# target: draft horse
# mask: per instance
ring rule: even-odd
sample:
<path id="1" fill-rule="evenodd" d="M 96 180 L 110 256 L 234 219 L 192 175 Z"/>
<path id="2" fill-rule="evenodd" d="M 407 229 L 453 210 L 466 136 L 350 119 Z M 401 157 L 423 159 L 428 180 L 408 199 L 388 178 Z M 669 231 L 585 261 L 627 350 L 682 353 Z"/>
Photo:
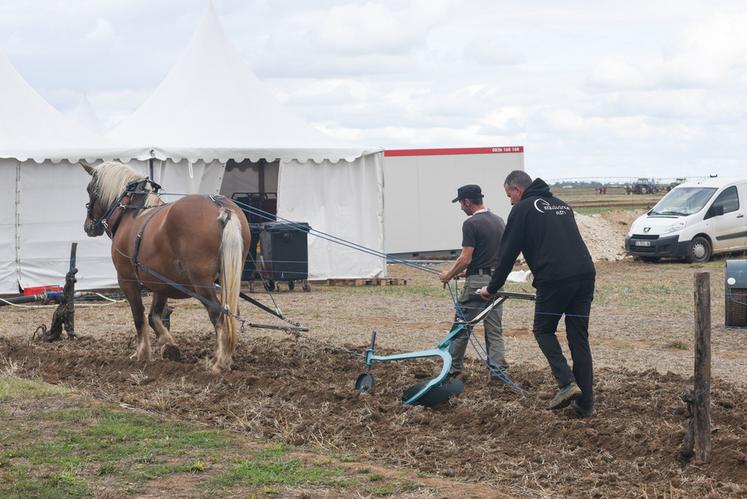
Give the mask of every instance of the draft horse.
<path id="1" fill-rule="evenodd" d="M 217 347 L 212 371 L 216 373 L 230 368 L 236 343 L 238 303 L 242 270 L 251 244 L 251 237 L 247 221 L 241 209 L 232 201 L 221 196 L 189 195 L 171 203 L 164 203 L 157 193 L 159 186 L 128 166 L 118 162 L 105 162 L 97 166 L 80 163 L 92 177 L 87 187 L 89 199 L 84 229 L 89 238 L 106 234 L 112 239 L 112 260 L 117 272 L 118 282 L 130 305 L 137 336 L 136 352 L 130 357 L 147 361 L 151 360 L 150 340 L 146 329 L 141 290 L 146 289 L 152 292 L 152 302 L 147 321 L 161 344 L 161 356 L 177 360 L 180 354 L 173 337 L 161 319 L 169 298 L 178 299 L 196 297 L 206 306 L 217 337 Z M 215 282 L 220 282 L 220 291 L 216 289 Z"/>

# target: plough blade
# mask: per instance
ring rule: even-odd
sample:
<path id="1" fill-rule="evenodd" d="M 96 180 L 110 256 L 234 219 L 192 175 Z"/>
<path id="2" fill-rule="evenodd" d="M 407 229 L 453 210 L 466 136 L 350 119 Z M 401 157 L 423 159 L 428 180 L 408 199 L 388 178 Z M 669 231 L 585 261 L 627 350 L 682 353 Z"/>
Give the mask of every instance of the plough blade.
<path id="1" fill-rule="evenodd" d="M 372 391 L 375 385 L 375 380 L 372 374 L 367 372 L 359 375 L 356 381 L 355 386 L 356 390 L 362 393 L 368 393 Z"/>
<path id="2" fill-rule="evenodd" d="M 460 394 L 464 389 L 464 384 L 459 378 L 447 378 L 445 381 L 432 387 L 423 393 L 419 393 L 429 384 L 429 381 L 418 383 L 404 390 L 402 398 L 403 402 L 413 405 L 422 405 L 428 407 L 433 407 L 446 401 L 453 396 Z"/>

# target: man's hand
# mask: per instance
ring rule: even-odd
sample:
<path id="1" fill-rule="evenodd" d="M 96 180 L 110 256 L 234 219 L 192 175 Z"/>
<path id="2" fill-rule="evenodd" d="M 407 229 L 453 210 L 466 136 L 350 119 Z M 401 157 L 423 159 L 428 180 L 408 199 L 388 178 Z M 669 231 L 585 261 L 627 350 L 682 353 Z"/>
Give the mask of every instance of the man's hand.
<path id="1" fill-rule="evenodd" d="M 440 273 L 439 272 L 438 278 L 441 282 L 445 284 L 449 282 L 450 281 L 449 272 L 445 271 Z"/>
<path id="2" fill-rule="evenodd" d="M 489 300 L 493 295 L 490 294 L 487 289 L 487 286 L 483 287 L 479 290 L 479 293 L 484 300 Z"/>

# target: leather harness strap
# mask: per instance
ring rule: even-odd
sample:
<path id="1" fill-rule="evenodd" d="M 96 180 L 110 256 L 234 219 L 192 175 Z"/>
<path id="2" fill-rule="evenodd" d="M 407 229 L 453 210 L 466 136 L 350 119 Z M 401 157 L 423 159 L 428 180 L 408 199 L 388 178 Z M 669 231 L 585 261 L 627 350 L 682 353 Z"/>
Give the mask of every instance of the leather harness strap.
<path id="1" fill-rule="evenodd" d="M 142 238 L 146 228 L 149 223 L 160 209 L 168 205 L 167 203 L 150 208 L 153 210 L 147 217 L 137 234 L 134 243 L 134 249 L 132 259 L 135 275 L 139 285 L 143 286 L 143 283 L 140 277 L 139 269 L 142 266 L 138 260 L 138 257 L 142 241 Z"/>
<path id="2" fill-rule="evenodd" d="M 168 203 L 149 208 L 153 210 L 147 217 L 143 224 L 141 226 L 135 238 L 132 259 L 135 275 L 139 285 L 143 286 L 143 282 L 140 277 L 140 269 L 143 268 L 147 271 L 148 269 L 138 261 L 138 257 L 144 233 L 149 223 L 160 209 L 168 205 Z M 226 196 L 218 195 L 210 195 L 209 198 L 220 208 L 225 208 L 224 201 Z M 229 218 L 231 213 L 230 210 L 227 210 Z"/>

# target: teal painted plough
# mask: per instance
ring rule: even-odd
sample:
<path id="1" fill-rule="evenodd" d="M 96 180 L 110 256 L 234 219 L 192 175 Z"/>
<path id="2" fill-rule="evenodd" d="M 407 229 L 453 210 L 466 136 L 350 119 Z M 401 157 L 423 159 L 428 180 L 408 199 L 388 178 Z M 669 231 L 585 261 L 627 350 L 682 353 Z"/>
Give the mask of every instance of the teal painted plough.
<path id="1" fill-rule="evenodd" d="M 534 294 L 499 292 L 482 312 L 470 321 L 456 321 L 450 330 L 434 349 L 388 355 L 376 355 L 375 350 L 376 332 L 372 332 L 370 345 L 365 354 L 366 372 L 359 375 L 356 381 L 356 388 L 359 392 L 368 393 L 373 390 L 375 383 L 374 378 L 370 371 L 373 362 L 386 362 L 434 357 L 440 357 L 443 363 L 440 373 L 434 378 L 428 381 L 418 383 L 404 390 L 402 399 L 405 404 L 414 405 L 434 406 L 463 391 L 465 385 L 459 378 L 449 377 L 452 361 L 450 350 L 454 339 L 461 334 L 468 334 L 467 327 L 475 325 L 482 321 L 492 310 L 510 298 L 529 300 L 535 300 Z"/>

